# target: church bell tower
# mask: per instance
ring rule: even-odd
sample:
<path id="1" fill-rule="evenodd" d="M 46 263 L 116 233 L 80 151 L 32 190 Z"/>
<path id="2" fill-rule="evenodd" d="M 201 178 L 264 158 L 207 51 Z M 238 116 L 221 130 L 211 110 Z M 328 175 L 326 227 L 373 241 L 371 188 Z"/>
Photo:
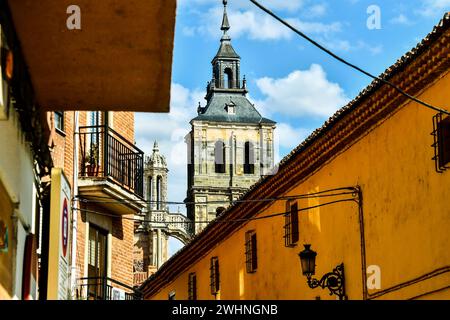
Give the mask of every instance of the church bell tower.
<path id="1" fill-rule="evenodd" d="M 227 11 L 227 1 L 223 0 L 224 9 L 221 29 L 223 33 L 218 51 L 212 61 L 212 79 L 208 82 L 206 90 L 206 106 L 197 108 L 198 115 L 190 122 L 191 130 L 186 139 L 188 150 L 188 185 L 186 201 L 188 218 L 195 221 L 195 233 L 199 232 L 213 219 L 248 190 L 251 185 L 270 172 L 274 164 L 273 135 L 276 123 L 262 116 L 246 96 L 248 92 L 245 76 L 241 81 L 241 58 L 233 48 L 228 32 L 230 27 Z"/>

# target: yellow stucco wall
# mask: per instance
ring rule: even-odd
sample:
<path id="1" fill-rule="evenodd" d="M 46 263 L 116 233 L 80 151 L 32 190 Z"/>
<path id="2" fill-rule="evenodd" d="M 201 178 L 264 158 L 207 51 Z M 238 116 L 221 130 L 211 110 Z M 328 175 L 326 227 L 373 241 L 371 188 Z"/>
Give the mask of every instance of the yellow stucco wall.
<path id="1" fill-rule="evenodd" d="M 450 231 L 450 211 L 449 207 L 450 191 L 450 171 L 440 174 L 435 172 L 433 158 L 432 116 L 436 113 L 415 103 L 408 103 L 346 150 L 332 159 L 304 181 L 300 181 L 285 195 L 294 195 L 320 191 L 334 188 L 359 185 L 362 189 L 366 247 L 367 266 L 376 265 L 381 268 L 381 291 L 420 277 L 438 269 L 450 266 Z M 316 277 L 330 271 L 341 262 L 345 264 L 346 290 L 349 299 L 362 299 L 362 280 L 360 234 L 357 203 L 346 202 L 301 212 L 299 223 L 300 237 L 299 246 L 292 248 L 284 247 L 284 218 L 280 217 L 250 222 L 224 240 L 211 252 L 155 295 L 151 299 L 167 299 L 169 292 L 176 291 L 176 299 L 188 299 L 188 273 L 197 272 L 198 299 L 213 299 L 209 286 L 209 258 L 218 255 L 220 263 L 221 285 L 220 299 L 313 299 L 320 296 L 321 299 L 336 299 L 327 290 L 307 288 L 306 277 L 301 275 L 298 254 L 303 248 L 302 244 L 309 243 L 318 254 L 316 262 Z M 377 297 L 381 299 L 450 299 L 450 289 L 445 289 L 450 283 L 450 271 L 422 280 Z M 425 90 L 419 98 L 438 106 L 450 108 L 450 75 L 447 74 Z M 258 271 L 253 274 L 246 274 L 244 249 L 245 231 L 256 229 L 258 241 Z M 267 208 L 261 215 L 285 211 L 285 201 L 278 201 Z M 301 209 L 331 200 L 330 198 L 298 201 Z M 379 290 L 369 290 L 369 294 L 373 294 Z"/>

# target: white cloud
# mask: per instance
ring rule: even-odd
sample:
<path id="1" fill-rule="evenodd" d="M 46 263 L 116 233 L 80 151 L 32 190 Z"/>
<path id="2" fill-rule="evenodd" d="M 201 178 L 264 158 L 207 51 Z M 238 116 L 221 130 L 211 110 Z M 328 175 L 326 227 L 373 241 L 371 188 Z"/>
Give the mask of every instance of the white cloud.
<path id="1" fill-rule="evenodd" d="M 369 44 L 364 41 L 357 41 L 353 43 L 347 40 L 335 39 L 319 39 L 319 42 L 327 48 L 333 51 L 349 52 L 354 51 L 364 50 L 369 52 L 370 54 L 375 55 L 382 53 L 383 49 L 383 45 L 373 45 Z"/>
<path id="2" fill-rule="evenodd" d="M 282 0 L 260 0 L 261 4 L 272 10 L 280 10 L 295 11 L 301 8 L 303 5 L 305 1 L 301 0 L 288 0 L 290 1 Z"/>
<path id="3" fill-rule="evenodd" d="M 420 11 L 418 13 L 424 16 L 430 17 L 439 16 L 443 16 L 444 13 L 450 11 L 450 0 L 422 0 L 422 7 Z"/>
<path id="4" fill-rule="evenodd" d="M 390 21 L 392 24 L 403 25 L 411 25 L 412 23 L 407 16 L 403 14 L 399 14 L 399 15 L 391 19 Z"/>
<path id="5" fill-rule="evenodd" d="M 321 117 L 327 117 L 333 114 L 336 110 L 344 105 L 349 100 L 345 94 L 343 89 L 337 83 L 333 83 L 328 80 L 325 72 L 321 66 L 317 64 L 312 64 L 310 68 L 306 70 L 298 70 L 294 71 L 284 78 L 276 79 L 265 77 L 257 80 L 257 85 L 260 91 L 266 96 L 265 99 L 258 101 L 257 105 L 262 109 L 265 114 L 269 115 L 275 112 L 294 117 L 302 117 L 307 115 Z"/>
<path id="6" fill-rule="evenodd" d="M 310 132 L 310 130 L 303 128 L 293 128 L 290 124 L 284 123 L 278 123 L 275 131 L 275 135 L 278 136 L 279 143 L 280 147 L 290 150 L 298 145 L 307 137 Z"/>
<path id="7" fill-rule="evenodd" d="M 295 33 L 271 17 L 264 13 L 253 9 L 243 10 L 234 8 L 227 11 L 231 27 L 229 34 L 234 39 L 242 37 L 246 37 L 251 40 L 262 41 L 266 41 L 289 40 L 296 36 Z M 336 21 L 327 22 L 311 21 L 306 21 L 291 17 L 285 17 L 284 19 L 295 27 L 326 45 L 329 49 L 345 52 L 359 50 L 364 50 L 369 52 L 373 55 L 381 53 L 383 48 L 379 45 L 375 46 L 367 44 L 363 41 L 351 43 L 347 40 L 340 39 L 337 35 L 343 31 L 343 23 Z M 220 26 L 223 12 L 221 7 L 215 6 L 208 9 L 198 12 L 198 19 L 195 19 L 194 25 L 184 26 L 182 31 L 185 36 L 193 37 L 198 35 L 211 37 L 218 40 L 221 36 Z M 327 9 L 327 4 L 314 4 L 316 5 L 306 6 L 302 11 L 305 18 L 316 18 L 325 14 Z"/>
<path id="8" fill-rule="evenodd" d="M 304 14 L 310 18 L 312 18 L 321 17 L 325 15 L 327 11 L 327 5 L 325 4 L 316 4 L 314 5 L 313 5 L 306 10 L 306 14 Z"/>
<path id="9" fill-rule="evenodd" d="M 258 11 L 250 10 L 229 10 L 228 15 L 231 26 L 229 33 L 232 38 L 238 38 L 246 35 L 249 39 L 262 41 L 267 40 L 284 40 L 291 39 L 294 33 L 286 27 L 268 15 Z M 215 7 L 200 14 L 199 18 L 196 26 L 183 27 L 183 34 L 187 36 L 194 36 L 195 34 L 208 35 L 214 38 L 219 38 L 221 34 L 220 27 L 222 16 L 222 9 Z M 328 36 L 341 31 L 342 27 L 340 22 L 323 23 L 321 22 L 308 22 L 302 21 L 297 18 L 285 18 L 289 23 L 298 28 L 303 32 L 310 34 L 320 34 L 324 36 Z M 320 10 L 318 6 L 315 10 L 317 15 Z"/>
<path id="10" fill-rule="evenodd" d="M 283 11 L 294 12 L 304 6 L 305 0 L 260 0 L 259 2 L 264 6 L 272 10 L 279 10 Z M 178 5 L 183 7 L 197 5 L 211 5 L 222 10 L 222 5 L 221 1 L 201 0 L 178 0 Z M 231 0 L 227 2 L 230 9 L 244 9 L 246 10 L 257 7 L 248 0 Z"/>

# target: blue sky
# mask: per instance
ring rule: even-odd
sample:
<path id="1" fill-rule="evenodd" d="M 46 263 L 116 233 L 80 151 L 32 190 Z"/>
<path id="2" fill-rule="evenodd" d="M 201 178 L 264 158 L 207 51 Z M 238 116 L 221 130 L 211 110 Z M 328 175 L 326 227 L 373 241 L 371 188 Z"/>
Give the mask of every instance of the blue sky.
<path id="1" fill-rule="evenodd" d="M 262 12 L 247 0 L 228 0 L 228 11 L 231 27 L 230 32 L 233 46 L 241 58 L 241 73 L 246 75 L 250 98 L 262 114 L 278 122 L 277 137 L 278 154 L 276 160 L 280 160 L 338 109 L 360 92 L 371 80 L 334 60 Z M 336 53 L 370 72 L 378 75 L 419 42 L 439 21 L 446 11 L 450 11 L 450 0 L 411 0 L 389 1 L 341 0 L 332 1 L 292 0 L 260 0 L 260 2 Z M 183 201 L 186 193 L 186 147 L 182 139 L 189 130 L 189 120 L 195 116 L 198 102 L 205 106 L 205 83 L 211 79 L 211 61 L 218 49 L 221 35 L 220 27 L 223 9 L 222 0 L 178 0 L 172 79 L 171 113 L 162 115 L 150 114 L 136 114 L 136 142 L 147 154 L 151 152 L 153 141 L 158 140 L 162 153 L 167 157 L 169 168 L 169 201 Z M 381 29 L 368 29 L 367 22 L 373 12 L 367 13 L 369 7 L 374 5 L 379 8 L 381 15 Z M 180 246 L 170 243 L 172 252 Z"/>

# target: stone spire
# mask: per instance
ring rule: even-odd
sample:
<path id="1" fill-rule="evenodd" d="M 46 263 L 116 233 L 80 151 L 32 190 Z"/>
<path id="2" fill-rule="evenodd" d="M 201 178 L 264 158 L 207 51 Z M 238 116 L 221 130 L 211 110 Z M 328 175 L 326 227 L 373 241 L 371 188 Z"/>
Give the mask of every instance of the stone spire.
<path id="1" fill-rule="evenodd" d="M 157 141 L 154 142 L 153 151 L 151 155 L 147 160 L 149 168 L 167 168 L 167 164 L 166 160 L 164 156 L 160 154 L 159 150 L 159 146 L 157 142 Z"/>
<path id="2" fill-rule="evenodd" d="M 226 8 L 227 4 L 227 0 L 223 0 L 224 10 L 222 23 L 221 30 L 224 31 L 224 37 L 226 36 L 226 32 L 230 29 L 230 26 L 227 14 Z"/>

